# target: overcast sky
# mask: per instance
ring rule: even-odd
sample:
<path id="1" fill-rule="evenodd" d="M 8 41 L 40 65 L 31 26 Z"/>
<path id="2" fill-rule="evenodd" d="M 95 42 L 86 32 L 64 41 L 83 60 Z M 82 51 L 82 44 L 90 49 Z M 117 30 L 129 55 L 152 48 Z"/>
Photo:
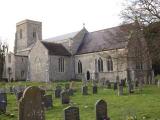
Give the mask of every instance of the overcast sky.
<path id="1" fill-rule="evenodd" d="M 94 31 L 111 27 L 119 25 L 121 22 L 119 15 L 120 12 L 122 8 L 122 2 L 125 0 L 0 0 L 0 16 L 1 14 L 0 21 L 0 39 L 8 43 L 11 51 L 13 50 L 14 40 L 15 39 L 16 23 L 22 20 L 27 19 L 41 21 L 42 23 L 43 39 L 63 34 L 80 30 L 83 26 L 83 23 L 85 23 L 85 26 L 88 31 Z"/>

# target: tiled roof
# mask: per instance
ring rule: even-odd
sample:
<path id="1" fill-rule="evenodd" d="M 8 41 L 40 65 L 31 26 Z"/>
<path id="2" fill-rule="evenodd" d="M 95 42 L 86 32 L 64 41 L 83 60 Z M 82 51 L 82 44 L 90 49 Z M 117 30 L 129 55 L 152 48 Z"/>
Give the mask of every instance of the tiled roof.
<path id="1" fill-rule="evenodd" d="M 77 54 L 82 54 L 95 52 L 99 52 L 105 50 L 117 49 L 121 48 L 125 48 L 128 42 L 129 32 L 129 30 L 131 26 L 129 23 L 129 25 L 125 25 L 111 28 L 97 31 L 93 32 L 87 33 L 86 34 L 83 41 L 78 50 Z"/>
<path id="2" fill-rule="evenodd" d="M 74 32 L 62 35 L 54 37 L 47 39 L 46 39 L 42 41 L 51 42 L 59 42 L 59 41 L 71 38 L 75 37 L 79 31 L 75 32 Z"/>
<path id="3" fill-rule="evenodd" d="M 42 41 L 42 44 L 48 49 L 49 53 L 49 55 L 56 55 L 69 56 L 71 55 L 67 50 L 62 44 L 53 43 L 49 42 L 46 42 Z"/>

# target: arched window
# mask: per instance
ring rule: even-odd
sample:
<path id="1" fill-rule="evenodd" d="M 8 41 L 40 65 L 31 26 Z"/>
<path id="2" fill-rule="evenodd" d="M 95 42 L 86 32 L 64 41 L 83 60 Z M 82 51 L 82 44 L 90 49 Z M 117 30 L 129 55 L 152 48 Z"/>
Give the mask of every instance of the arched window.
<path id="1" fill-rule="evenodd" d="M 58 62 L 59 68 L 59 72 L 64 72 L 64 58 L 59 58 Z"/>
<path id="2" fill-rule="evenodd" d="M 113 65 L 112 58 L 109 56 L 107 60 L 107 67 L 108 71 L 113 71 Z"/>
<path id="3" fill-rule="evenodd" d="M 80 60 L 78 62 L 78 73 L 82 73 L 82 64 Z"/>
<path id="4" fill-rule="evenodd" d="M 20 30 L 20 39 L 22 39 L 23 35 L 23 33 L 21 32 L 23 32 L 21 28 Z"/>
<path id="5" fill-rule="evenodd" d="M 135 59 L 136 69 L 142 70 L 143 68 L 143 64 L 142 59 L 143 61 L 142 54 L 142 53 L 139 47 L 136 47 L 135 50 Z"/>
<path id="6" fill-rule="evenodd" d="M 98 60 L 98 70 L 99 72 L 103 72 L 103 61 L 100 57 Z"/>

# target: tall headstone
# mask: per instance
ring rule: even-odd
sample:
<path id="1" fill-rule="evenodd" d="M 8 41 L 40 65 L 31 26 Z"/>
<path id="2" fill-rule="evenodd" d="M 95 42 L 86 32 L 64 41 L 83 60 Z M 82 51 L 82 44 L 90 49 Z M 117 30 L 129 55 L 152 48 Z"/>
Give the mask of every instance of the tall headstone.
<path id="1" fill-rule="evenodd" d="M 97 86 L 95 84 L 92 88 L 93 90 L 93 94 L 97 94 L 98 90 Z"/>
<path id="2" fill-rule="evenodd" d="M 21 99 L 20 98 L 19 107 L 19 120 L 45 120 L 44 106 L 43 99 L 43 95 L 42 90 L 38 87 L 33 86 L 26 88 Z"/>
<path id="3" fill-rule="evenodd" d="M 80 120 L 79 109 L 78 107 L 70 107 L 70 106 L 64 109 L 64 120 Z"/>
<path id="4" fill-rule="evenodd" d="M 57 86 L 55 92 L 55 98 L 60 98 L 60 97 L 62 90 L 61 86 Z"/>
<path id="5" fill-rule="evenodd" d="M 99 100 L 97 101 L 95 107 L 96 105 L 96 120 L 110 120 L 109 116 L 108 118 L 107 109 L 107 103 L 103 100 Z"/>
<path id="6" fill-rule="evenodd" d="M 86 86 L 82 86 L 82 95 L 88 95 L 88 87 Z"/>
<path id="7" fill-rule="evenodd" d="M 117 91 L 118 86 L 117 88 L 117 82 L 115 82 L 113 87 L 115 91 L 116 89 Z"/>
<path id="8" fill-rule="evenodd" d="M 0 93 L 0 113 L 5 113 L 6 112 L 7 102 L 7 94 L 5 93 Z"/>
<path id="9" fill-rule="evenodd" d="M 44 105 L 46 109 L 54 107 L 53 106 L 53 104 L 52 95 L 44 95 L 44 99 L 43 97 L 44 101 Z"/>
<path id="10" fill-rule="evenodd" d="M 67 91 L 65 91 L 65 90 L 61 92 L 61 103 L 64 104 L 69 104 L 70 100 L 70 98 Z"/>
<path id="11" fill-rule="evenodd" d="M 123 94 L 123 85 L 121 84 L 119 84 L 118 91 L 118 96 L 124 95 Z"/>

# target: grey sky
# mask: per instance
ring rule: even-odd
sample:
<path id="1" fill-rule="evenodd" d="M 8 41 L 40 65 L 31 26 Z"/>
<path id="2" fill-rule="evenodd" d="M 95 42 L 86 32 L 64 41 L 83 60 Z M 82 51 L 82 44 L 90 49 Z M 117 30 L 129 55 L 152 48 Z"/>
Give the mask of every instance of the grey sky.
<path id="1" fill-rule="evenodd" d="M 1 40 L 6 41 L 9 45 L 11 51 L 13 50 L 14 40 L 14 36 L 16 29 L 16 23 L 22 20 L 27 19 L 35 20 L 43 22 L 42 23 L 43 29 L 43 39 L 63 34 L 80 30 L 83 26 L 83 22 L 85 25 L 88 31 L 94 31 L 111 27 L 119 25 L 121 21 L 119 17 L 120 10 L 122 9 L 122 2 L 125 0 L 0 0 L 0 13 L 1 17 L 0 28 L 0 36 Z"/>

